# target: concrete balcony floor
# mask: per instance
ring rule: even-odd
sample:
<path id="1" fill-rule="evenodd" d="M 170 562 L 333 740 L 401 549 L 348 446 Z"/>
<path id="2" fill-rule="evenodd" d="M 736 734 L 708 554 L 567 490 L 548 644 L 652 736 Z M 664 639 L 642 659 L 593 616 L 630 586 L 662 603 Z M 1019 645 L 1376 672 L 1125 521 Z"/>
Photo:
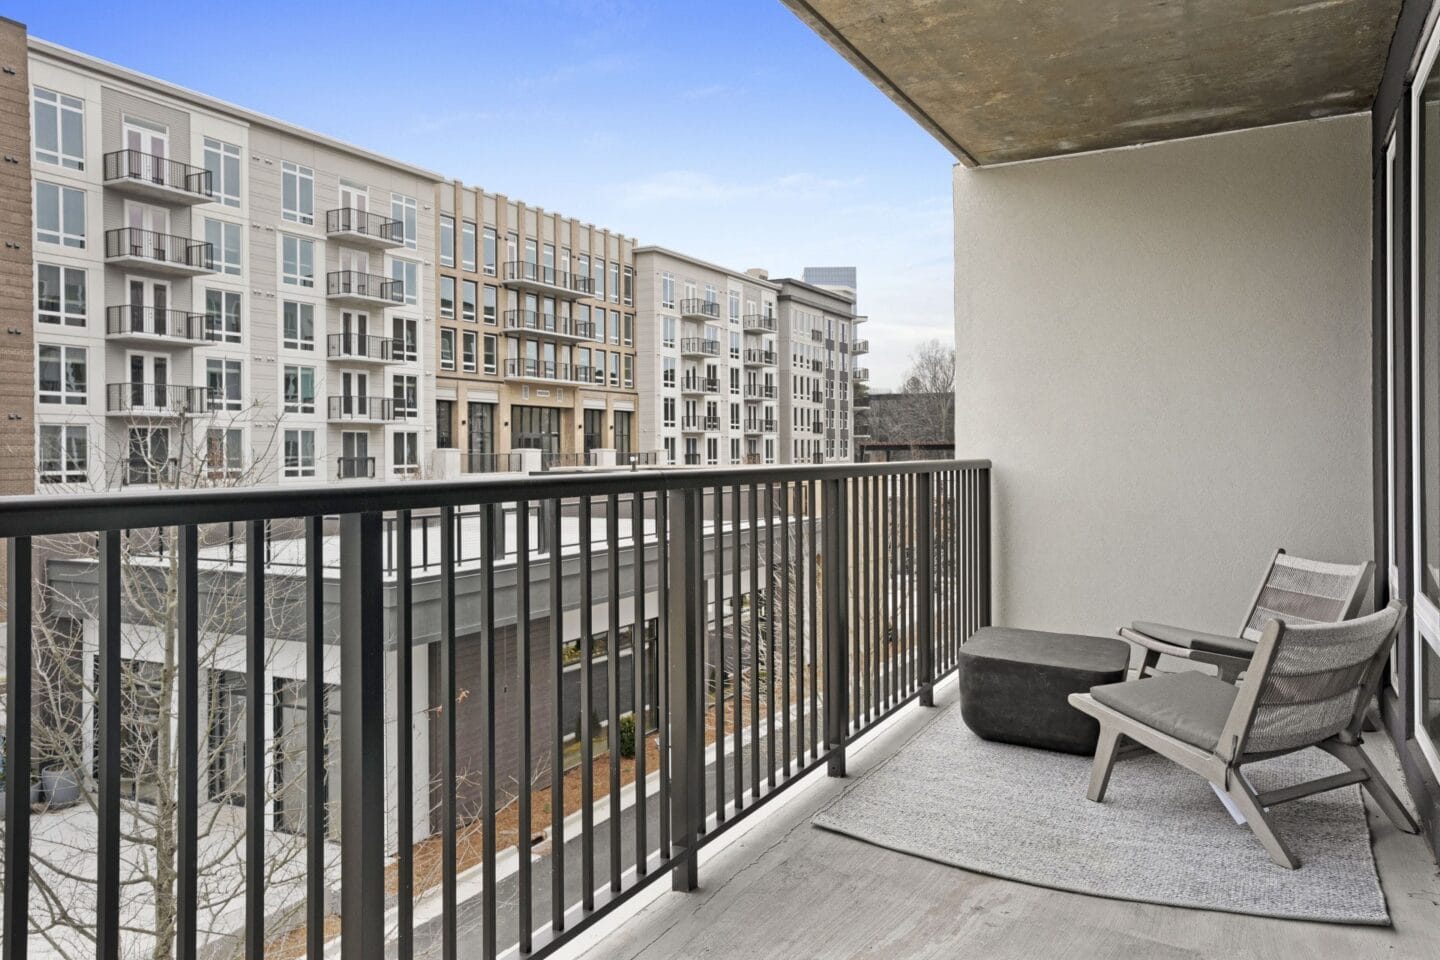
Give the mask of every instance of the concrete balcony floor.
<path id="1" fill-rule="evenodd" d="M 1103 899 L 1015 883 L 925 861 L 811 827 L 810 818 L 842 790 L 845 782 L 829 779 L 821 772 L 776 801 L 777 805 L 701 854 L 700 889 L 690 894 L 670 893 L 669 883 L 657 884 L 565 952 L 589 960 L 668 960 L 679 957 L 718 960 L 762 958 L 974 958 L 1028 960 L 1044 957 L 1093 958 L 1257 958 L 1346 957 L 1434 958 L 1440 936 L 1440 874 L 1422 839 L 1398 833 L 1366 799 L 1374 851 L 1393 922 L 1391 929 L 1279 920 Z M 924 724 L 923 708 L 911 706 L 850 751 L 850 776 L 859 776 L 887 758 Z M 1392 753 L 1369 743 L 1387 776 L 1400 781 Z M 937 694 L 937 705 L 954 704 L 959 692 L 952 676 Z"/>

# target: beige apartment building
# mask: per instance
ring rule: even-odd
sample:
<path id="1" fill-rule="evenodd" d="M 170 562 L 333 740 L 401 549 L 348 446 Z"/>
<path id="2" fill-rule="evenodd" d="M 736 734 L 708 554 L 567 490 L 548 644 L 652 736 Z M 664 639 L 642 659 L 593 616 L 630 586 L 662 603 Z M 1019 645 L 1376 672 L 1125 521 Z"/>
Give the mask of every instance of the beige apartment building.
<path id="1" fill-rule="evenodd" d="M 437 281 L 432 313 L 437 317 L 434 461 L 438 475 L 496 472 L 554 466 L 626 463 L 637 451 L 636 337 L 634 243 L 631 238 L 462 183 L 447 181 L 436 187 L 437 228 L 434 247 Z"/>
<path id="2" fill-rule="evenodd" d="M 789 463 L 849 462 L 854 456 L 854 413 L 859 385 L 868 381 L 868 369 L 855 365 L 856 358 L 868 349 L 868 343 L 857 337 L 858 324 L 867 319 L 854 313 L 854 289 L 787 279 L 781 280 L 778 294 L 779 346 L 783 384 L 780 403 L 781 444 Z"/>

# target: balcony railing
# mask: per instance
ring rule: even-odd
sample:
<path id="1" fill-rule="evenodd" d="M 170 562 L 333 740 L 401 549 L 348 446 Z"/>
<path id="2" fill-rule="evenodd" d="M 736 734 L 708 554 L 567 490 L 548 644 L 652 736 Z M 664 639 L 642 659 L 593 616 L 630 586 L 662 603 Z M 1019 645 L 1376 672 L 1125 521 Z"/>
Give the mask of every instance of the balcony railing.
<path id="1" fill-rule="evenodd" d="M 574 296 L 588 295 L 592 289 L 591 278 L 577 273 L 571 273 L 524 260 L 515 260 L 504 263 L 503 278 L 507 285 L 538 288 L 551 293 Z"/>
<path id="2" fill-rule="evenodd" d="M 208 413 L 211 408 L 210 390 L 206 387 L 183 386 L 161 383 L 129 382 L 118 382 L 106 384 L 106 412 L 112 414 L 128 414 L 140 417 L 160 417 L 202 415 Z"/>
<path id="3" fill-rule="evenodd" d="M 108 337 L 119 339 L 127 338 L 149 340 L 155 339 L 193 344 L 206 341 L 206 316 L 200 313 L 132 304 L 110 305 L 106 310 L 106 332 Z"/>
<path id="4" fill-rule="evenodd" d="M 758 419 L 748 419 L 744 421 L 744 432 L 749 433 L 770 433 L 776 431 L 776 420 L 760 418 Z"/>
<path id="5" fill-rule="evenodd" d="M 143 265 L 162 272 L 192 274 L 214 272 L 215 267 L 212 244 L 181 236 L 130 227 L 106 230 L 105 237 L 105 255 L 108 260 L 139 261 Z"/>
<path id="6" fill-rule="evenodd" d="M 180 851 L 207 849 L 206 857 L 176 856 L 174 943 L 183 957 L 235 949 L 233 929 L 202 922 L 211 884 L 235 882 L 249 944 L 284 935 L 313 958 L 333 952 L 364 960 L 405 953 L 415 936 L 421 898 L 436 909 L 423 932 L 448 954 L 550 956 L 660 878 L 692 891 L 700 880 L 699 854 L 821 768 L 843 777 L 848 745 L 912 702 L 933 703 L 934 686 L 954 672 L 962 642 L 990 620 L 989 467 L 986 462 L 930 462 L 607 472 L 529 478 L 520 492 L 513 478 L 88 495 L 0 499 L 0 531 L 9 559 L 4 891 L 12 904 L 29 902 L 32 853 L 48 845 L 55 818 L 31 814 L 29 775 L 49 739 L 30 653 L 49 627 L 42 614 L 58 599 L 95 641 L 71 649 L 78 675 L 95 678 L 94 708 L 72 719 L 77 773 L 94 823 L 90 938 L 107 957 L 148 950 L 153 936 L 124 918 L 125 879 L 149 863 L 127 835 L 162 819 Z M 173 707 L 137 703 L 136 633 L 173 635 Z M 179 770 L 138 798 L 131 777 L 135 729 L 172 729 Z M 201 832 L 221 810 L 243 850 L 211 857 Z M 132 543 L 159 529 L 176 529 L 164 565 L 136 556 Z M 314 723 L 280 720 L 280 685 Z M 29 932 L 27 910 L 5 914 L 7 943 Z M 228 675 L 230 708 L 214 699 L 212 677 Z M 622 761 L 622 727 L 630 723 L 637 749 Z M 146 609 L 165 610 L 165 629 L 148 629 Z M 281 638 L 304 656 L 271 658 Z M 279 796 L 295 833 L 280 834 Z M 416 699 L 419 676 L 429 676 L 429 700 Z M 417 734 L 392 738 L 397 716 Z M 600 825 L 589 816 L 597 801 L 609 807 Z M 269 926 L 284 901 L 286 927 Z M 229 552 L 214 537 L 234 528 Z M 234 638 L 218 649 L 205 636 Z M 563 603 L 579 615 L 553 617 Z"/>
<path id="7" fill-rule="evenodd" d="M 776 387 L 772 384 L 746 383 L 744 387 L 744 397 L 747 399 L 774 399 L 776 396 Z"/>
<path id="8" fill-rule="evenodd" d="M 553 361 L 522 358 L 511 358 L 506 360 L 506 375 L 510 377 L 533 379 L 581 382 L 590 382 L 582 379 L 577 374 L 584 376 L 589 374 L 589 368 Z M 603 374 L 598 380 L 603 383 Z"/>
<path id="9" fill-rule="evenodd" d="M 355 421 L 389 421 L 395 418 L 394 401 L 392 397 L 346 394 L 327 397 L 327 417 L 332 420 Z"/>
<path id="10" fill-rule="evenodd" d="M 698 466 L 702 464 L 702 456 L 698 453 L 685 453 L 683 456 L 683 462 L 685 466 Z"/>
<path id="11" fill-rule="evenodd" d="M 178 475 L 178 462 L 175 458 L 161 459 L 137 458 L 128 458 L 121 461 L 119 479 L 121 486 L 154 485 L 175 485 Z"/>
<path id="12" fill-rule="evenodd" d="M 869 353 L 870 345 L 868 339 L 857 339 L 851 345 L 851 353 L 856 355 Z"/>
<path id="13" fill-rule="evenodd" d="M 870 374 L 868 369 L 862 367 L 860 368 L 855 368 L 852 375 L 855 381 L 864 382 L 868 382 Z"/>
<path id="14" fill-rule="evenodd" d="M 719 392 L 719 379 L 693 376 L 681 377 L 681 393 L 698 394 L 710 394 Z"/>
<path id="15" fill-rule="evenodd" d="M 774 332 L 777 328 L 775 316 L 763 314 L 747 314 L 742 319 L 743 331 L 756 333 Z"/>
<path id="16" fill-rule="evenodd" d="M 103 177 L 107 186 L 131 188 L 135 192 L 183 203 L 200 203 L 213 199 L 212 175 L 210 171 L 161 156 L 134 149 L 120 149 L 103 155 Z"/>
<path id="17" fill-rule="evenodd" d="M 718 301 L 713 301 L 697 298 L 686 298 L 679 301 L 679 312 L 684 318 L 716 320 L 720 318 L 720 305 Z"/>
<path id="18" fill-rule="evenodd" d="M 342 456 L 337 459 L 337 479 L 373 479 L 375 475 L 375 457 L 346 457 Z"/>
<path id="19" fill-rule="evenodd" d="M 753 348 L 744 350 L 744 363 L 747 365 L 755 365 L 772 366 L 776 364 L 776 355 L 774 351 Z"/>
<path id="20" fill-rule="evenodd" d="M 328 272 L 327 277 L 327 296 L 340 299 L 348 299 L 367 302 L 395 304 L 404 302 L 404 281 L 359 271 L 343 270 Z"/>
<path id="21" fill-rule="evenodd" d="M 715 431 L 720 429 L 720 416 L 697 415 L 681 417 L 681 430 L 685 432 L 696 432 Z"/>
<path id="22" fill-rule="evenodd" d="M 719 341 L 705 338 L 682 338 L 680 342 L 680 350 L 683 355 L 715 357 L 719 355 Z"/>
<path id="23" fill-rule="evenodd" d="M 557 336 L 588 340 L 594 339 L 595 325 L 590 322 L 538 311 L 518 310 L 506 310 L 504 317 L 505 328 L 529 331 Z"/>
<path id="24" fill-rule="evenodd" d="M 522 469 L 523 461 L 522 455 L 517 452 L 498 453 L 475 451 L 464 451 L 462 458 L 463 472 L 470 474 L 479 473 L 507 473 L 518 472 Z"/>
<path id="25" fill-rule="evenodd" d="M 345 207 L 328 210 L 326 214 L 326 231 L 328 235 L 350 241 L 381 246 L 403 246 L 406 241 L 403 221 L 394 219 L 356 208 Z"/>
<path id="26" fill-rule="evenodd" d="M 825 398 L 822 390 L 816 389 L 811 392 L 811 401 L 815 403 L 822 403 Z"/>
<path id="27" fill-rule="evenodd" d="M 396 349 L 396 342 L 391 338 L 350 333 L 340 333 L 327 335 L 327 356 L 334 359 L 359 360 L 387 363 L 395 359 Z"/>

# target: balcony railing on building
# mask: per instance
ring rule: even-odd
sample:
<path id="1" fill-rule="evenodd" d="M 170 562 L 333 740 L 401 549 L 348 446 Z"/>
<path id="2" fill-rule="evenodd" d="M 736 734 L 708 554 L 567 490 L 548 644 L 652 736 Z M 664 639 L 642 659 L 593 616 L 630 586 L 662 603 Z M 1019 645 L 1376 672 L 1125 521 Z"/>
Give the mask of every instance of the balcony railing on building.
<path id="1" fill-rule="evenodd" d="M 868 354 L 870 347 L 868 339 L 857 339 L 852 343 L 850 352 L 855 355 Z"/>
<path id="2" fill-rule="evenodd" d="M 683 394 L 715 394 L 719 392 L 720 385 L 719 378 L 695 376 L 683 376 L 680 382 L 680 389 Z"/>
<path id="3" fill-rule="evenodd" d="M 402 247 L 406 242 L 404 222 L 359 208 L 344 207 L 328 210 L 326 214 L 326 235 L 352 245 L 362 245 L 380 248 Z"/>
<path id="4" fill-rule="evenodd" d="M 327 416 L 329 420 L 368 422 L 386 422 L 396 419 L 395 406 L 393 397 L 349 394 L 327 396 Z"/>
<path id="5" fill-rule="evenodd" d="M 595 325 L 591 322 L 540 311 L 515 309 L 506 311 L 504 315 L 505 328 L 535 332 L 547 335 L 583 340 L 593 340 L 595 333 Z"/>
<path id="6" fill-rule="evenodd" d="M 718 340 L 695 337 L 688 337 L 680 339 L 680 351 L 684 356 L 718 357 L 720 345 Z"/>
<path id="7" fill-rule="evenodd" d="M 870 374 L 868 368 L 858 367 L 853 370 L 852 376 L 855 381 L 862 382 L 868 382 Z"/>
<path id="8" fill-rule="evenodd" d="M 134 304 L 109 305 L 106 310 L 106 334 L 109 339 L 152 343 L 156 342 L 189 345 L 206 342 L 206 314 Z"/>
<path id="9" fill-rule="evenodd" d="M 769 384 L 753 383 L 747 382 L 744 387 L 744 396 L 746 400 L 774 399 L 777 393 L 776 388 L 773 384 Z"/>
<path id="10" fill-rule="evenodd" d="M 507 377 L 556 381 L 589 382 L 590 368 L 554 361 L 523 358 L 511 358 L 506 360 L 506 373 Z M 605 377 L 601 371 L 598 382 L 603 383 Z"/>
<path id="11" fill-rule="evenodd" d="M 112 382 L 106 385 L 106 413 L 112 415 L 127 415 L 137 417 L 178 417 L 208 414 L 212 408 L 211 392 L 207 387 L 183 386 L 165 383 L 137 382 Z"/>
<path id="12" fill-rule="evenodd" d="M 743 316 L 742 323 L 743 330 L 747 333 L 774 333 L 777 328 L 776 320 L 774 316 L 766 314 L 748 314 Z"/>
<path id="13" fill-rule="evenodd" d="M 337 479 L 373 479 L 375 475 L 375 458 L 370 456 L 342 456 L 337 459 Z"/>
<path id="14" fill-rule="evenodd" d="M 492 452 L 468 450 L 463 452 L 462 461 L 462 471 L 468 474 L 483 473 L 512 473 L 522 471 L 522 455 L 517 452 Z"/>
<path id="15" fill-rule="evenodd" d="M 679 301 L 679 312 L 683 319 L 706 320 L 718 320 L 721 315 L 719 302 L 698 298 L 687 298 Z"/>
<path id="16" fill-rule="evenodd" d="M 132 227 L 125 227 L 105 231 L 105 255 L 107 262 L 167 275 L 194 276 L 215 272 L 213 244 L 181 236 Z"/>
<path id="17" fill-rule="evenodd" d="M 720 427 L 720 416 L 699 415 L 681 417 L 681 431 L 686 432 L 695 432 L 718 431 Z"/>
<path id="18" fill-rule="evenodd" d="M 744 432 L 748 434 L 768 433 L 772 433 L 776 431 L 776 420 L 772 419 L 758 418 L 744 420 Z"/>
<path id="19" fill-rule="evenodd" d="M 563 271 L 554 267 L 524 260 L 511 260 L 503 264 L 503 281 L 508 286 L 520 289 L 531 289 L 543 293 L 574 299 L 589 295 L 591 291 L 591 278 L 580 274 Z"/>
<path id="20" fill-rule="evenodd" d="M 748 366 L 772 366 L 776 364 L 776 355 L 774 351 L 759 349 L 746 349 L 744 352 L 744 363 Z"/>
<path id="21" fill-rule="evenodd" d="M 333 300 L 382 307 L 403 303 L 405 296 L 403 281 L 355 270 L 341 270 L 327 273 L 326 296 Z"/>
<path id="22" fill-rule="evenodd" d="M 390 363 L 396 359 L 397 342 L 391 338 L 354 333 L 341 333 L 327 335 L 327 358 L 358 362 Z"/>
<path id="23" fill-rule="evenodd" d="M 176 484 L 179 475 L 178 460 L 174 458 L 153 459 L 140 457 L 133 457 L 120 460 L 119 481 L 122 486 L 172 486 Z"/>
<path id="24" fill-rule="evenodd" d="M 213 201 L 213 180 L 211 171 L 140 150 L 132 149 L 121 149 L 104 154 L 102 161 L 104 185 L 128 194 L 163 203 L 189 205 Z"/>

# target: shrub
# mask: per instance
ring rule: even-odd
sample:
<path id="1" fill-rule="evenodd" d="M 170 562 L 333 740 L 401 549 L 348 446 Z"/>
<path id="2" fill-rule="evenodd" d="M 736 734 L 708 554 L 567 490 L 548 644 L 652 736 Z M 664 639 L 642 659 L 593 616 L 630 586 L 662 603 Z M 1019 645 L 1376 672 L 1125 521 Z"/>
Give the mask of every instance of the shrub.
<path id="1" fill-rule="evenodd" d="M 618 737 L 620 754 L 624 758 L 634 758 L 636 751 L 636 722 L 634 714 L 630 713 L 620 717 L 619 733 Z"/>

